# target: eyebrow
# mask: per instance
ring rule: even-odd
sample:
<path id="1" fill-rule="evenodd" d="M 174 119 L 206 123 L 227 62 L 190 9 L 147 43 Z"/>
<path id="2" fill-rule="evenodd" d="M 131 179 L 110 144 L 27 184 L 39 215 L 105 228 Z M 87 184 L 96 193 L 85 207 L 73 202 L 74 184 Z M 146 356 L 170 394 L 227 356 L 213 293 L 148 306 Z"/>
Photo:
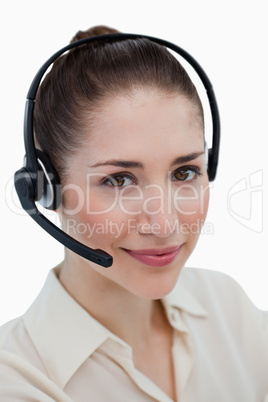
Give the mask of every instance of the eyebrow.
<path id="1" fill-rule="evenodd" d="M 200 151 L 202 152 L 197 152 L 182 156 L 179 157 L 173 160 L 173 163 L 172 161 L 171 166 L 175 166 L 174 165 L 187 163 L 198 158 L 200 156 L 204 154 L 204 151 Z"/>
<path id="2" fill-rule="evenodd" d="M 113 160 L 109 160 L 102 162 L 98 162 L 93 165 L 89 166 L 93 168 L 101 166 L 113 166 L 125 168 L 144 168 L 144 164 L 140 162 L 123 160 L 117 160 L 111 159 Z M 187 163 L 198 158 L 200 156 L 204 154 L 204 151 L 200 151 L 202 152 L 197 152 L 186 155 L 184 155 L 174 159 L 171 164 L 171 166 Z"/>

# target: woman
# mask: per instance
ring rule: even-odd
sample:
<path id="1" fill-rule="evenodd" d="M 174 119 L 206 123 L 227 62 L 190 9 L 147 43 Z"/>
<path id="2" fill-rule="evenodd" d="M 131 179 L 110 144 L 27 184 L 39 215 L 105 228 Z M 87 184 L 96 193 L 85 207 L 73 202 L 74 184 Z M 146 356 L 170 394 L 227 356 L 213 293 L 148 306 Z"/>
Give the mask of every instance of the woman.
<path id="1" fill-rule="evenodd" d="M 79 241 L 93 248 L 104 250 L 113 256 L 113 266 L 106 269 L 66 249 L 64 261 L 49 273 L 46 285 L 26 314 L 2 327 L 0 341 L 0 396 L 5 401 L 29 400 L 48 401 L 213 401 L 264 401 L 268 388 L 268 342 L 267 315 L 255 309 L 237 285 L 224 275 L 208 271 L 183 268 L 195 246 L 207 213 L 209 193 L 204 144 L 204 122 L 202 106 L 195 88 L 185 71 L 178 62 L 165 48 L 145 39 L 136 39 L 102 43 L 98 42 L 72 50 L 57 60 L 39 89 L 35 110 L 36 143 L 49 156 L 59 175 L 62 187 L 62 202 L 57 210 L 64 230 Z M 105 27 L 96 27 L 85 32 L 79 32 L 73 40 L 115 31 Z"/>

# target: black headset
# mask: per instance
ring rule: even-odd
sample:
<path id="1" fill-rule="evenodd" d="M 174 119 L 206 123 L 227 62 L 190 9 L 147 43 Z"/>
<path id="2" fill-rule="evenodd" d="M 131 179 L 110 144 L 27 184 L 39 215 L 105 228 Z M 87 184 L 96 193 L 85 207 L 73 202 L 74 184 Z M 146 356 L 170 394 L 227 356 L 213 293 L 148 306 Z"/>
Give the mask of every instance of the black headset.
<path id="1" fill-rule="evenodd" d="M 210 181 L 215 180 L 218 162 L 220 139 L 220 121 L 218 108 L 212 85 L 205 72 L 193 57 L 183 49 L 170 42 L 160 39 L 143 35 L 116 33 L 85 38 L 72 43 L 66 46 L 57 52 L 48 59 L 39 70 L 33 80 L 27 95 L 26 100 L 24 123 L 24 141 L 26 154 L 24 160 L 24 166 L 15 173 L 14 180 L 17 193 L 22 206 L 27 213 L 46 231 L 66 247 L 81 256 L 95 263 L 105 267 L 111 266 L 113 262 L 112 257 L 104 251 L 99 249 L 92 249 L 74 239 L 55 225 L 42 214 L 36 206 L 36 201 L 44 207 L 48 209 L 54 210 L 61 204 L 61 198 L 60 181 L 56 171 L 47 156 L 35 147 L 34 139 L 33 118 L 35 99 L 37 91 L 41 81 L 47 70 L 56 59 L 64 53 L 73 48 L 89 43 L 99 41 L 105 41 L 109 42 L 124 39 L 130 39 L 145 38 L 164 46 L 183 57 L 194 69 L 204 85 L 210 106 L 212 121 L 212 147 L 208 151 L 208 176 Z"/>

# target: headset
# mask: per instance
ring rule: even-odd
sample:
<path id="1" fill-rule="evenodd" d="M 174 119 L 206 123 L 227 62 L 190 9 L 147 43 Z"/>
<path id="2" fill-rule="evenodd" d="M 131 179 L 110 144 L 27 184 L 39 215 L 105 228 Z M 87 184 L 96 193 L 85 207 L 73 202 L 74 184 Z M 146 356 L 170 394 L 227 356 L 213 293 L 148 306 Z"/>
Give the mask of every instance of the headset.
<path id="1" fill-rule="evenodd" d="M 113 262 L 113 257 L 101 249 L 92 249 L 73 238 L 55 225 L 40 212 L 36 205 L 37 202 L 47 209 L 56 210 L 61 202 L 61 196 L 60 181 L 57 173 L 46 154 L 35 148 L 34 136 L 33 119 L 35 100 L 36 94 L 41 81 L 47 70 L 53 63 L 60 56 L 73 48 L 96 41 L 104 41 L 109 42 L 119 40 L 144 38 L 162 45 L 178 54 L 192 66 L 202 82 L 206 91 L 210 108 L 212 121 L 212 148 L 208 149 L 208 161 L 207 168 L 209 180 L 213 181 L 216 175 L 219 155 L 220 135 L 220 118 L 217 103 L 211 82 L 202 68 L 192 56 L 180 47 L 172 43 L 165 40 L 145 35 L 121 33 L 94 36 L 82 39 L 69 44 L 58 51 L 48 59 L 38 71 L 33 80 L 29 89 L 26 99 L 24 122 L 24 141 L 25 149 L 24 166 L 15 172 L 14 179 L 15 187 L 21 204 L 24 210 L 45 230 L 52 236 L 66 247 L 84 258 L 104 267 L 110 267 Z"/>

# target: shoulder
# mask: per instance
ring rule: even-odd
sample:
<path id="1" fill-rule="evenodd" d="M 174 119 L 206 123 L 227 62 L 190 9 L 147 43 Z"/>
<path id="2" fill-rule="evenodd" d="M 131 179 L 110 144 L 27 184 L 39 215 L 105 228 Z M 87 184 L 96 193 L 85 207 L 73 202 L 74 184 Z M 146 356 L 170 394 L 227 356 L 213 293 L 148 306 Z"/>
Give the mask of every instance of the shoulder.
<path id="1" fill-rule="evenodd" d="M 262 311 L 257 308 L 237 281 L 224 273 L 210 270 L 195 268 L 184 268 L 178 282 L 182 286 L 187 289 L 211 316 L 220 317 L 246 327 L 254 325 L 258 327 L 268 335 L 268 312 Z"/>
<path id="2" fill-rule="evenodd" d="M 11 333 L 14 331 L 18 324 L 21 320 L 21 317 L 14 319 L 0 326 L 0 349 L 2 348 L 10 334 Z"/>
<path id="3" fill-rule="evenodd" d="M 44 372 L 44 368 L 36 350 L 29 335 L 24 323 L 24 315 L 3 325 L 0 329 L 0 365 L 9 366 L 14 368 L 15 364 L 14 362 L 24 361 L 26 363 L 28 362 L 35 365 L 38 369 Z"/>
<path id="4" fill-rule="evenodd" d="M 71 402 L 71 399 L 41 371 L 40 371 L 26 360 L 10 351 L 0 349 L 0 400 L 6 402 L 29 401 L 37 401 L 50 402 L 54 401 Z"/>
<path id="5" fill-rule="evenodd" d="M 230 298 L 236 297 L 235 298 L 239 297 L 250 302 L 250 301 L 245 292 L 235 279 L 224 273 L 217 271 L 205 269 L 197 268 L 184 268 L 180 277 L 179 281 L 182 285 L 186 287 L 191 291 L 193 291 L 195 295 L 202 299 L 221 298 L 227 298 L 230 302 Z"/>
<path id="6" fill-rule="evenodd" d="M 179 300 L 181 315 L 186 325 L 190 341 L 195 354 L 195 362 L 202 362 L 200 367 L 205 371 L 213 367 L 212 374 L 224 378 L 232 384 L 238 381 L 238 388 L 243 382 L 251 384 L 254 389 L 263 394 L 264 389 L 267 393 L 268 351 L 268 313 L 260 310 L 253 304 L 240 285 L 233 279 L 224 273 L 202 269 L 184 268 L 179 278 L 175 291 L 175 300 Z M 206 314 L 196 314 L 201 307 Z M 199 309 L 190 309 L 188 306 L 199 306 Z M 206 366 L 207 362 L 211 367 Z M 198 376 L 203 376 L 199 372 Z"/>
<path id="7" fill-rule="evenodd" d="M 37 401 L 50 402 L 54 401 L 71 402 L 71 400 L 60 387 L 55 384 L 48 376 L 43 363 L 28 333 L 24 323 L 24 315 L 7 323 L 0 327 L 0 400 L 5 402 L 28 401 Z"/>

